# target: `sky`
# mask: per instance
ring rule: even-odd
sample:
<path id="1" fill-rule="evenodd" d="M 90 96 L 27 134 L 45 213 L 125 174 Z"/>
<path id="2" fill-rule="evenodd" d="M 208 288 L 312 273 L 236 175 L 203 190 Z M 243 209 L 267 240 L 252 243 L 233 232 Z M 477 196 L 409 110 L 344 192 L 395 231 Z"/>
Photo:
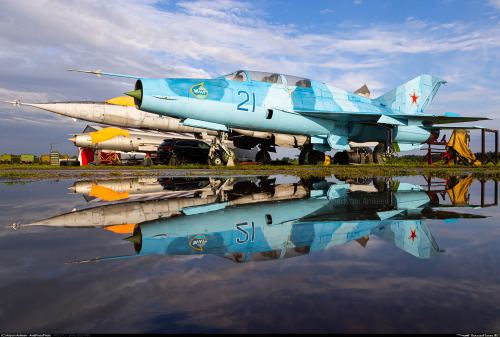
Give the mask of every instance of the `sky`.
<path id="1" fill-rule="evenodd" d="M 243 1 L 231 0 L 199 1 L 110 0 L 106 1 L 82 0 L 0 0 L 0 153 L 47 155 L 51 148 L 76 156 L 77 149 L 69 139 L 71 134 L 81 133 L 88 123 L 30 107 L 17 107 L 2 102 L 19 99 L 25 103 L 72 101 L 102 101 L 119 96 L 133 88 L 134 79 L 98 76 L 65 71 L 70 68 L 157 78 L 176 77 L 213 78 L 240 69 L 276 72 L 306 77 L 354 92 L 365 83 L 369 87 L 374 98 L 422 74 L 437 76 L 447 81 L 440 89 L 427 111 L 432 114 L 457 113 L 463 116 L 489 117 L 492 121 L 472 123 L 500 130 L 500 91 L 498 87 L 500 74 L 500 0 L 356 0 L 318 1 L 265 0 Z M 473 151 L 480 149 L 479 131 L 471 131 Z"/>

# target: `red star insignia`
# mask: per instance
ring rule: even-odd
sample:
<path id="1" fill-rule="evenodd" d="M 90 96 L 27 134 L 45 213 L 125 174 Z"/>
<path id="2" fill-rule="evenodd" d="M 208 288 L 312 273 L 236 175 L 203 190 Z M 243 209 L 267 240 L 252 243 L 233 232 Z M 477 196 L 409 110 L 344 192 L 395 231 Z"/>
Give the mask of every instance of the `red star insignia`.
<path id="1" fill-rule="evenodd" d="M 417 99 L 421 96 L 417 96 L 415 93 L 415 88 L 414 91 L 413 95 L 410 94 L 409 96 L 412 98 L 412 102 L 411 105 L 415 104 L 416 106 L 417 104 Z"/>
<path id="2" fill-rule="evenodd" d="M 416 233 L 416 229 L 418 228 L 412 229 L 410 227 L 411 235 L 407 238 L 410 239 L 411 237 L 412 241 L 412 245 L 414 243 L 414 239 L 419 237 L 417 235 Z"/>

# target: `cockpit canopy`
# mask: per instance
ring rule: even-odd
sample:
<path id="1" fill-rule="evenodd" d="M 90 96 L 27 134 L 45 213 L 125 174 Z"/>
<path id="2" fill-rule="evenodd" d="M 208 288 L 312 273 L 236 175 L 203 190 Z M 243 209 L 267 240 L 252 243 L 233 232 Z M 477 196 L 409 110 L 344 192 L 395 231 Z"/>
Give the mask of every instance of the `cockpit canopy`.
<path id="1" fill-rule="evenodd" d="M 295 76 L 274 73 L 240 70 L 238 70 L 225 76 L 224 76 L 227 80 L 245 82 L 249 80 L 253 81 L 266 82 L 274 84 L 284 84 L 285 80 L 288 87 L 296 87 L 311 88 L 311 80 Z"/>

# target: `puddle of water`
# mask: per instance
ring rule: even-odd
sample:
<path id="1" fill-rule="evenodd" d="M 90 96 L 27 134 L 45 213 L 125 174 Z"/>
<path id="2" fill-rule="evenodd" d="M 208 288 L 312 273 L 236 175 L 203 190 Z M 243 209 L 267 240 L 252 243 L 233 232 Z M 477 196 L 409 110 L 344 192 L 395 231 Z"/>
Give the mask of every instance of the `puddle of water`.
<path id="1" fill-rule="evenodd" d="M 188 178 L 176 177 L 34 182 L 26 184 L 0 185 L 0 217 L 3 227 L 0 231 L 0 294 L 0 324 L 3 333 L 387 333 L 492 333 L 500 328 L 499 226 L 496 221 L 498 188 L 494 181 L 480 181 L 467 177 L 428 180 L 424 177 L 339 179 L 335 177 L 304 180 L 288 176 L 273 176 L 266 178 L 249 177 L 225 178 L 216 177 Z"/>

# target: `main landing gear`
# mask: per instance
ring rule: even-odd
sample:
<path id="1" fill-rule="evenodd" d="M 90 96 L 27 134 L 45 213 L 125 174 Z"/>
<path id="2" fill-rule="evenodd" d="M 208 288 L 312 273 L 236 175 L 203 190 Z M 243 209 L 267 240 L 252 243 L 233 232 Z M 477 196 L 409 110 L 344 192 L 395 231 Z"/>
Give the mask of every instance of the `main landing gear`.
<path id="1" fill-rule="evenodd" d="M 319 163 L 324 163 L 325 161 L 325 153 L 313 149 L 312 146 L 307 146 L 302 149 L 299 156 L 299 164 L 302 165 L 315 165 Z"/>
<path id="2" fill-rule="evenodd" d="M 394 151 L 392 147 L 387 147 L 386 143 L 381 142 L 375 147 L 373 151 L 370 147 L 354 147 L 347 151 L 340 151 L 335 154 L 333 158 L 333 163 L 341 165 L 356 164 L 371 164 L 369 163 L 385 164 L 391 158 Z"/>
<path id="3" fill-rule="evenodd" d="M 356 164 L 364 164 L 373 163 L 373 154 L 371 148 L 367 147 L 354 147 L 350 149 L 352 150 L 346 151 L 338 152 L 334 155 L 333 159 L 333 163 L 341 165 Z"/>
<path id="4" fill-rule="evenodd" d="M 219 131 L 217 137 L 214 137 L 209 151 L 209 157 L 208 162 L 210 165 L 219 166 L 224 164 L 227 166 L 234 166 L 234 160 L 236 157 L 234 151 L 228 147 L 227 142 L 228 136 L 227 132 Z"/>
<path id="5" fill-rule="evenodd" d="M 392 157 L 393 150 L 392 146 L 388 147 L 385 143 L 379 143 L 375 148 L 373 152 L 373 158 L 374 162 L 380 164 L 384 164 L 388 162 Z"/>

